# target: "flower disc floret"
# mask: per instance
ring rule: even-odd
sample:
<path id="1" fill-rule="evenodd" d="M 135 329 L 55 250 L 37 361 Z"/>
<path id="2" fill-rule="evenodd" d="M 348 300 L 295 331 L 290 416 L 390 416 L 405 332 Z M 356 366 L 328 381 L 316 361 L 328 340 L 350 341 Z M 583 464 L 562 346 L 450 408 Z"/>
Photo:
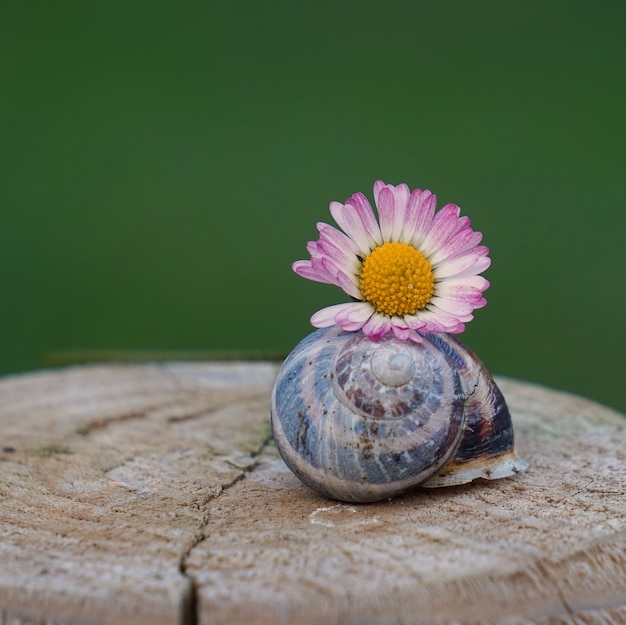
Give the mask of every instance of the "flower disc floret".
<path id="1" fill-rule="evenodd" d="M 378 180 L 374 185 L 374 197 L 378 214 L 378 220 L 367 199 L 362 193 L 356 193 L 343 204 L 331 201 L 330 211 L 341 230 L 324 223 L 318 223 L 319 239 L 307 244 L 311 259 L 296 261 L 293 265 L 294 271 L 306 279 L 337 285 L 355 301 L 323 308 L 312 316 L 311 323 L 318 328 L 337 324 L 346 331 L 361 330 L 374 341 L 391 332 L 400 339 L 421 342 L 421 334 L 442 332 L 461 333 L 473 318 L 472 311 L 487 304 L 483 294 L 490 283 L 479 274 L 490 266 L 487 247 L 479 245 L 483 235 L 471 228 L 469 218 L 460 216 L 460 207 L 449 203 L 436 212 L 436 197 L 430 191 L 418 189 L 412 191 L 404 184 L 393 186 Z"/>
<path id="2" fill-rule="evenodd" d="M 359 287 L 364 299 L 373 304 L 377 312 L 393 316 L 401 316 L 407 314 L 414 314 L 419 310 L 424 309 L 430 300 L 434 291 L 434 277 L 430 264 L 418 250 L 405 243 L 389 242 L 374 249 L 370 255 L 364 260 L 360 277 Z"/>

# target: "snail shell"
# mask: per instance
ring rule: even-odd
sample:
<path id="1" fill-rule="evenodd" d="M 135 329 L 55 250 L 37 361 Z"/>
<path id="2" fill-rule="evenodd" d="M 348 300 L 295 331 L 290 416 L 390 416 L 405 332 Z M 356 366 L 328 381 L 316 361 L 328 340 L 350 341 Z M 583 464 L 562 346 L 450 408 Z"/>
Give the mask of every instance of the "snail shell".
<path id="1" fill-rule="evenodd" d="M 512 475 L 526 468 L 526 463 L 516 458 L 511 418 L 503 396 L 485 367 L 469 349 L 449 334 L 425 335 L 422 344 L 408 343 L 389 336 L 375 343 L 360 332 L 345 332 L 334 326 L 315 331 L 301 341 L 283 363 L 272 393 L 271 417 L 274 436 L 279 452 L 290 469 L 308 486 L 331 498 L 354 502 L 376 501 L 400 494 L 415 486 L 434 487 L 463 484 L 478 478 L 495 479 Z"/>

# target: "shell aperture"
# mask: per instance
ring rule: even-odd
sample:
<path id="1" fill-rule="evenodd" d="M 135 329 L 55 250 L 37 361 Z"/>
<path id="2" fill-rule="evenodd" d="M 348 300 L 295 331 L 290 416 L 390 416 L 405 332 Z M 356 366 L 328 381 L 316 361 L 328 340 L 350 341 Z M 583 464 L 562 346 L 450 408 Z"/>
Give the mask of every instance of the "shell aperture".
<path id="1" fill-rule="evenodd" d="M 283 364 L 273 389 L 271 413 L 274 436 L 279 451 L 288 466 L 305 484 L 331 498 L 359 502 L 374 501 L 398 495 L 418 485 L 435 486 L 458 483 L 489 475 L 477 474 L 476 463 L 481 457 L 493 465 L 501 464 L 500 455 L 506 454 L 510 475 L 523 467 L 514 457 L 512 426 L 504 399 L 483 365 L 461 342 L 447 335 L 425 335 L 423 344 L 412 344 L 388 336 L 376 343 L 360 332 L 345 332 L 334 326 L 313 332 L 299 343 Z M 472 470 L 464 476 L 464 468 L 471 465 Z"/>

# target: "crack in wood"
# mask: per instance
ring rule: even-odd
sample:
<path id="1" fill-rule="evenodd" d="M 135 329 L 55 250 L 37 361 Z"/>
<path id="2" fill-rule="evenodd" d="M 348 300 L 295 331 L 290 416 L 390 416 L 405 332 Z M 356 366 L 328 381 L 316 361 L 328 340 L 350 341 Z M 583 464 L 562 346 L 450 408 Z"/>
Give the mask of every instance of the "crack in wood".
<path id="1" fill-rule="evenodd" d="M 218 404 L 205 407 L 180 415 L 169 416 L 166 420 L 170 423 L 176 423 L 183 422 L 210 415 L 233 405 L 232 400 L 227 400 Z M 267 397 L 267 392 L 262 393 L 256 393 L 248 395 L 241 395 L 237 400 L 237 404 L 264 399 Z"/>
<path id="2" fill-rule="evenodd" d="M 249 454 L 252 463 L 247 467 L 237 467 L 232 463 L 228 463 L 240 471 L 236 477 L 225 483 L 202 503 L 208 508 L 204 514 L 197 531 L 179 560 L 179 571 L 183 577 L 189 581 L 190 588 L 189 597 L 183 599 L 183 604 L 181 618 L 182 625 L 197 625 L 199 621 L 198 586 L 196 579 L 189 573 L 187 564 L 193 550 L 208 538 L 207 528 L 210 522 L 210 512 L 208 506 L 225 492 L 243 480 L 259 466 L 260 461 L 256 460 L 273 441 L 273 436 L 270 431 L 261 442 L 257 449 Z"/>
<path id="3" fill-rule="evenodd" d="M 153 406 L 130 411 L 110 417 L 105 417 L 93 420 L 75 430 L 75 433 L 83 436 L 87 436 L 94 430 L 102 429 L 114 423 L 127 421 L 139 418 L 145 418 L 155 407 Z"/>

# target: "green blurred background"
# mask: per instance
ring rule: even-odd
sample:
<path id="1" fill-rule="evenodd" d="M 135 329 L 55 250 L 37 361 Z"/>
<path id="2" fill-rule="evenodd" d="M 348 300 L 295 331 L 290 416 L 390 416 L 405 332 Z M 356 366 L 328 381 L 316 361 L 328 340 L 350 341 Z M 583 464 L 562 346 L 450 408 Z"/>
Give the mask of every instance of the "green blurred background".
<path id="1" fill-rule="evenodd" d="M 489 305 L 478 313 L 463 338 L 494 372 L 569 390 L 625 411 L 624 381 L 626 136 L 626 2 L 469 1 L 163 2 L 152 0 L 131 2 L 5 2 L 0 7 L 0 285 L 0 373 L 8 374 L 45 366 L 45 356 L 74 349 L 237 350 L 289 351 L 310 329 L 308 317 L 320 307 L 348 299 L 338 288 L 303 281 L 290 271 L 291 261 L 306 257 L 305 242 L 316 237 L 315 221 L 329 221 L 328 204 L 360 190 L 370 196 L 374 179 L 432 189 L 441 203 L 457 202 L 491 249 Z"/>

